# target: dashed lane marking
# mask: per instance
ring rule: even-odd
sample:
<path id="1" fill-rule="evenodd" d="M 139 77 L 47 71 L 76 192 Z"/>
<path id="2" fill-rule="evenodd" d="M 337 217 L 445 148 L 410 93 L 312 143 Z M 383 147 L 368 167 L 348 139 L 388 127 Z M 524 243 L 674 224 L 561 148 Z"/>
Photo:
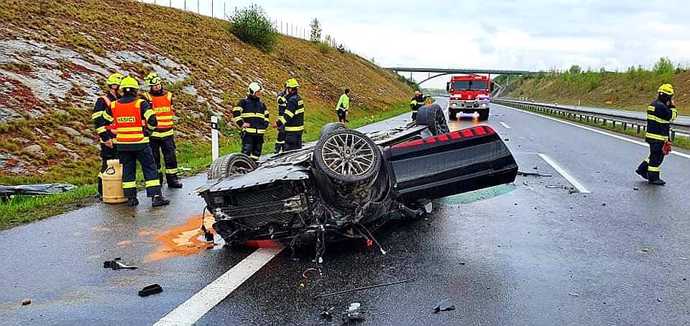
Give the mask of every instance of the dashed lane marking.
<path id="1" fill-rule="evenodd" d="M 281 252 L 284 248 L 259 248 L 239 263 L 226 272 L 217 279 L 209 284 L 196 294 L 166 315 L 153 325 L 155 326 L 192 325 L 200 319 L 208 312 L 240 286 L 267 263 Z"/>
<path id="2" fill-rule="evenodd" d="M 592 193 L 588 189 L 573 176 L 571 175 L 557 163 L 552 159 L 548 156 L 546 154 L 538 153 L 539 158 L 540 157 L 562 176 L 574 187 L 581 193 Z"/>
<path id="3" fill-rule="evenodd" d="M 500 121 L 500 123 L 503 127 L 507 129 L 511 129 L 511 127 L 509 125 L 502 121 Z"/>
<path id="4" fill-rule="evenodd" d="M 645 142 L 636 140 L 597 129 L 581 125 L 571 122 L 531 112 L 513 108 L 508 106 L 500 105 L 502 107 L 506 108 L 527 114 L 536 116 L 554 121 L 572 126 L 590 131 L 611 137 L 621 140 L 636 144 L 647 147 L 649 145 Z M 690 159 L 690 155 L 682 152 L 672 151 L 670 154 Z"/>

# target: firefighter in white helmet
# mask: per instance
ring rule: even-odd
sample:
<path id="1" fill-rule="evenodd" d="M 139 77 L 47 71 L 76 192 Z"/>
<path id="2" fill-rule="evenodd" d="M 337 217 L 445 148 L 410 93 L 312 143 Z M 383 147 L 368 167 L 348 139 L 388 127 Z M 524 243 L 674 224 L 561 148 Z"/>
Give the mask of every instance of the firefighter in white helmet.
<path id="1" fill-rule="evenodd" d="M 266 106 L 260 99 L 263 89 L 260 83 L 256 82 L 251 82 L 248 87 L 248 93 L 246 97 L 238 102 L 238 103 L 233 109 L 233 120 L 237 125 L 241 127 L 242 133 L 242 152 L 257 161 L 261 154 L 264 139 L 264 135 L 269 124 L 269 112 Z"/>

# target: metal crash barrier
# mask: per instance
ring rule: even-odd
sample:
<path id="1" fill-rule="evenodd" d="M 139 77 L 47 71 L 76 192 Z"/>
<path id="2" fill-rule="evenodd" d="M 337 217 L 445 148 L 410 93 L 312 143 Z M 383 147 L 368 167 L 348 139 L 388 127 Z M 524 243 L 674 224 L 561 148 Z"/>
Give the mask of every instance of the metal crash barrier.
<path id="1" fill-rule="evenodd" d="M 492 99 L 492 103 L 498 104 L 514 108 L 557 116 L 572 120 L 576 120 L 590 123 L 599 124 L 606 126 L 611 125 L 614 129 L 620 124 L 624 131 L 631 128 L 635 130 L 638 135 L 647 130 L 646 129 L 647 120 L 642 118 L 616 113 L 607 113 L 591 111 L 584 108 L 577 108 L 560 106 L 555 104 L 549 104 L 502 98 L 497 99 Z M 677 133 L 678 134 L 686 137 L 690 136 L 690 124 L 673 122 L 671 124 L 671 140 L 675 139 Z"/>

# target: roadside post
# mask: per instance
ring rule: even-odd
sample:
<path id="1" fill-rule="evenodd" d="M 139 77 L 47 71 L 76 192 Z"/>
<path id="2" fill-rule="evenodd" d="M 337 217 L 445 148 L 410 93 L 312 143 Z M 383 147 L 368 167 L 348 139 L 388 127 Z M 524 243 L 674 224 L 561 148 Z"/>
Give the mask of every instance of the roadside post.
<path id="1" fill-rule="evenodd" d="M 212 162 L 216 160 L 219 156 L 219 149 L 218 132 L 219 134 L 218 117 L 214 115 L 211 118 L 211 130 L 212 136 L 211 134 L 212 142 Z"/>

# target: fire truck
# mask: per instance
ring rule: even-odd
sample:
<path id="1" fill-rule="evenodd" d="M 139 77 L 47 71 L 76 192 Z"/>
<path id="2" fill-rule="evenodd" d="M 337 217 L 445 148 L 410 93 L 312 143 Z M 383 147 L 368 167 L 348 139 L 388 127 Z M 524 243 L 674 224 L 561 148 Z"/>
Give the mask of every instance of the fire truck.
<path id="1" fill-rule="evenodd" d="M 450 120 L 457 120 L 457 113 L 473 113 L 477 112 L 479 115 L 479 120 L 487 120 L 489 116 L 490 106 L 489 108 L 491 89 L 491 80 L 490 76 L 486 76 L 471 74 L 469 75 L 462 75 L 452 76 L 450 82 L 447 83 L 446 89 L 449 95 L 448 110 Z"/>

